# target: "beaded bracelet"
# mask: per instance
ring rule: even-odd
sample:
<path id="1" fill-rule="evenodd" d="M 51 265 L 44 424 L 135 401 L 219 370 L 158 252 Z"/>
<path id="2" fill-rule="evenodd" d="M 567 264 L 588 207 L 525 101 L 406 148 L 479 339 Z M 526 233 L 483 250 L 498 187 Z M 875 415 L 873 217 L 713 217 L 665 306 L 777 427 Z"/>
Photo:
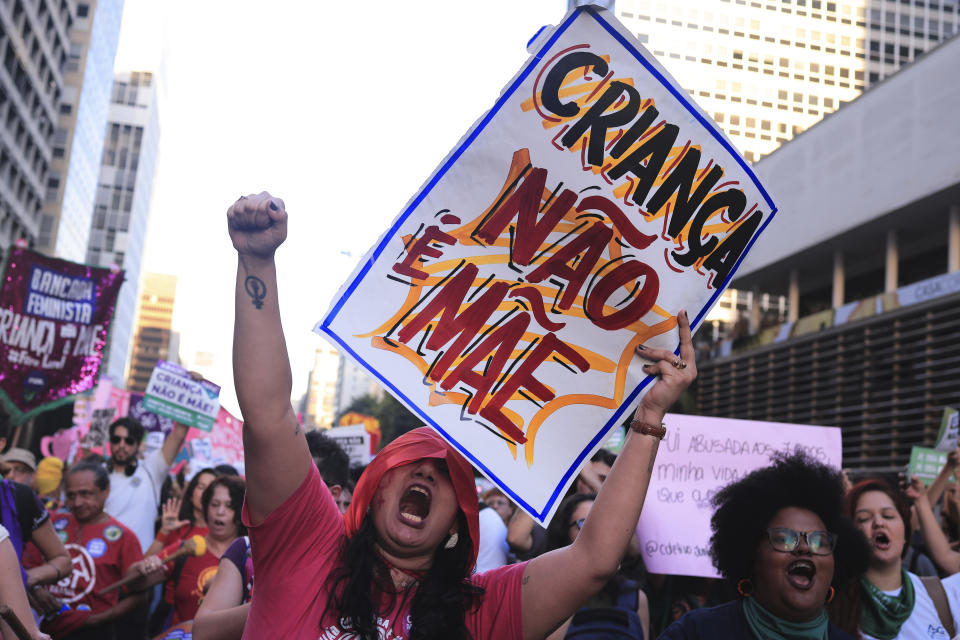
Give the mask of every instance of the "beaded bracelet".
<path id="1" fill-rule="evenodd" d="M 636 419 L 633 419 L 630 424 L 630 428 L 635 432 L 645 435 L 650 435 L 660 440 L 662 440 L 666 433 L 665 423 L 660 423 L 659 426 Z"/>

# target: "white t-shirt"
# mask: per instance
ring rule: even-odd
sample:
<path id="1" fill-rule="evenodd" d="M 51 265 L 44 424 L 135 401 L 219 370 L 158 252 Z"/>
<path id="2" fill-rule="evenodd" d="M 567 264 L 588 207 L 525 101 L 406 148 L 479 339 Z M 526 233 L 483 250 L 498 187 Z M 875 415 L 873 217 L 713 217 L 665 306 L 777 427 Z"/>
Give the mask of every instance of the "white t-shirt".
<path id="1" fill-rule="evenodd" d="M 104 510 L 135 533 L 144 551 L 149 547 L 155 537 L 154 524 L 158 511 L 161 489 L 169 468 L 160 450 L 156 450 L 141 461 L 133 475 L 127 476 L 123 470 L 110 472 L 110 491 Z"/>
<path id="2" fill-rule="evenodd" d="M 508 544 L 506 540 L 507 528 L 499 514 L 495 509 L 487 507 L 479 512 L 479 545 L 476 572 L 480 573 L 503 566 L 507 563 Z"/>
<path id="3" fill-rule="evenodd" d="M 934 604 L 920 578 L 912 573 L 906 572 L 914 586 L 915 602 L 913 612 L 901 628 L 899 633 L 893 640 L 950 640 L 950 636 L 942 626 Z M 960 629 L 960 573 L 942 580 L 951 614 L 953 618 L 954 629 Z M 884 591 L 887 595 L 898 596 L 903 588 L 892 591 Z M 873 637 L 861 631 L 862 637 L 866 640 L 877 640 Z"/>
<path id="4" fill-rule="evenodd" d="M 0 525 L 0 543 L 9 538 L 9 531 L 2 525 Z"/>

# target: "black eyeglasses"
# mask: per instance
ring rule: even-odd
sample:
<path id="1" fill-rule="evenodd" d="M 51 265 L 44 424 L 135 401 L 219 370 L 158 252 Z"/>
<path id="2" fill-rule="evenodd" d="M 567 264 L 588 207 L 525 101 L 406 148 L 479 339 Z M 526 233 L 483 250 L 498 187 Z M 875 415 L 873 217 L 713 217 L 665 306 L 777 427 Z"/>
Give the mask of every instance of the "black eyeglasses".
<path id="1" fill-rule="evenodd" d="M 837 536 L 827 531 L 812 531 L 808 532 L 798 531 L 788 528 L 768 528 L 766 531 L 771 545 L 774 550 L 787 553 L 792 552 L 798 548 L 801 538 L 805 541 L 811 553 L 817 555 L 830 555 L 836 548 Z"/>
<path id="2" fill-rule="evenodd" d="M 570 527 L 577 526 L 578 530 L 582 529 L 583 526 L 586 519 L 584 517 L 573 522 L 568 525 L 568 529 Z"/>
<path id="3" fill-rule="evenodd" d="M 110 440 L 111 444 L 116 445 L 121 443 L 121 441 L 125 441 L 128 446 L 134 446 L 137 441 L 135 437 L 129 436 L 123 437 L 116 435 L 111 435 Z"/>

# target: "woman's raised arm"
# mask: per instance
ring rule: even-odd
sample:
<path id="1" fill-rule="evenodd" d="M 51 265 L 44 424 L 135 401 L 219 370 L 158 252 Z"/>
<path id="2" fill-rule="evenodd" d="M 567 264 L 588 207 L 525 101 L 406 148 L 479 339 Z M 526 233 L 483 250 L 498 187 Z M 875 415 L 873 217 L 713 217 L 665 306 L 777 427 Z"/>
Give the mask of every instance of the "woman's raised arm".
<path id="1" fill-rule="evenodd" d="M 622 451 L 601 488 L 579 535 L 573 544 L 538 557 L 527 564 L 522 581 L 523 637 L 529 640 L 546 636 L 588 599 L 600 590 L 615 573 L 635 531 L 651 476 L 660 439 L 652 435 L 630 432 Z M 680 359 L 668 350 L 642 349 L 637 354 L 652 362 L 644 366 L 645 372 L 660 377 L 642 400 L 634 415 L 634 423 L 659 426 L 667 410 L 696 377 L 695 357 L 688 318 L 684 310 L 678 316 L 680 340 Z"/>
<path id="2" fill-rule="evenodd" d="M 287 214 L 282 200 L 262 193 L 239 198 L 227 212 L 229 234 L 239 257 L 236 283 L 233 357 L 234 381 L 244 423 L 243 434 L 247 480 L 246 502 L 253 523 L 258 523 L 295 491 L 305 478 L 311 463 L 305 439 L 291 403 L 292 376 L 281 323 L 274 253 L 287 236 Z"/>

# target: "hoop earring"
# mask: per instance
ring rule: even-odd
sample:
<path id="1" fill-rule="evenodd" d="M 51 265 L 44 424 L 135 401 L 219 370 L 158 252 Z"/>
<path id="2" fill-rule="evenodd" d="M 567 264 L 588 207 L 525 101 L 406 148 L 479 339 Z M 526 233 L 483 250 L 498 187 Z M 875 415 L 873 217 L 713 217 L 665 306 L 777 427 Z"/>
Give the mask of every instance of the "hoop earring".
<path id="1" fill-rule="evenodd" d="M 835 596 L 836 591 L 834 587 L 830 586 L 829 588 L 827 597 L 825 601 L 825 604 L 830 604 L 833 600 Z"/>
<path id="2" fill-rule="evenodd" d="M 456 545 L 458 541 L 458 533 L 454 532 L 456 533 L 451 534 L 444 546 L 444 549 L 453 549 Z"/>
<path id="3" fill-rule="evenodd" d="M 751 597 L 753 590 L 754 586 L 751 580 L 747 578 L 745 578 L 738 581 L 737 586 L 737 590 L 740 595 L 744 597 Z"/>

